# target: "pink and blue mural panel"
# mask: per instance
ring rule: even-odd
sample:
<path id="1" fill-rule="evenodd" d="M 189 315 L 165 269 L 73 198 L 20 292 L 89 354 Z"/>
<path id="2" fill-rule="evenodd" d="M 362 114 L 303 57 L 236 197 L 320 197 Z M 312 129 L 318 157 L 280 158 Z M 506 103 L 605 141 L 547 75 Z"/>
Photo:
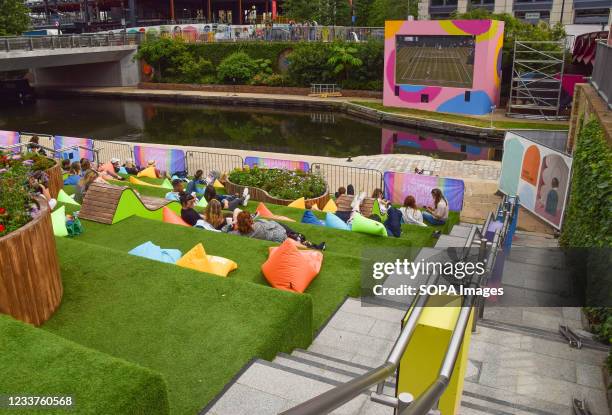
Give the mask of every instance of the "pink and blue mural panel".
<path id="1" fill-rule="evenodd" d="M 463 204 L 465 186 L 462 180 L 415 174 L 407 173 L 389 172 L 385 172 L 384 177 L 385 197 L 393 203 L 402 204 L 406 196 L 411 195 L 415 197 L 417 206 L 432 206 L 432 201 L 431 190 L 438 187 L 443 193 L 449 204 L 449 209 L 453 211 L 461 211 Z"/>
<path id="2" fill-rule="evenodd" d="M 59 157 L 63 159 L 67 159 L 75 161 L 79 161 L 80 159 L 85 158 L 91 161 L 94 161 L 94 154 L 93 150 L 94 146 L 94 141 L 89 138 L 83 138 L 63 136 L 54 136 L 54 149 L 56 153 L 63 149 L 75 146 L 80 146 L 79 148 L 75 148 L 62 151 Z"/>
<path id="3" fill-rule="evenodd" d="M 503 44 L 504 23 L 496 20 L 435 20 L 430 21 L 387 21 L 385 25 L 385 51 L 383 101 L 385 106 L 414 108 L 431 111 L 470 114 L 488 114 L 499 101 L 501 70 L 501 52 Z"/>
<path id="4" fill-rule="evenodd" d="M 381 154 L 394 154 L 397 147 L 406 147 L 414 149 L 418 152 L 429 153 L 450 153 L 463 154 L 467 160 L 486 160 L 490 159 L 490 148 L 460 143 L 420 136 L 416 134 L 400 131 L 395 131 L 383 128 L 382 131 Z"/>
<path id="5" fill-rule="evenodd" d="M 185 155 L 184 150 L 143 146 L 138 145 L 133 147 L 134 157 L 134 161 L 138 168 L 145 168 L 150 160 L 154 160 L 158 169 L 165 172 L 172 174 L 179 172 L 183 172 L 186 170 L 185 159 Z"/>
<path id="6" fill-rule="evenodd" d="M 244 164 L 252 168 L 252 167 L 256 166 L 268 168 L 282 169 L 289 170 L 301 170 L 305 172 L 309 171 L 309 163 L 304 161 L 285 160 L 268 158 L 254 157 L 245 157 Z"/>
<path id="7" fill-rule="evenodd" d="M 12 131 L 0 130 L 0 147 L 6 147 L 14 145 L 20 143 L 20 135 L 18 132 Z M 18 148 L 13 151 L 19 152 L 19 148 Z"/>

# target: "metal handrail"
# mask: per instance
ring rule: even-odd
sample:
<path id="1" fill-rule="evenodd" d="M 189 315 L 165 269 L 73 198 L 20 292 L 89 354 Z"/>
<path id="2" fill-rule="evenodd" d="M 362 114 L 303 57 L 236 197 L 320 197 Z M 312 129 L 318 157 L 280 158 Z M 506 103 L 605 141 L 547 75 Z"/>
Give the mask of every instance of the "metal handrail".
<path id="1" fill-rule="evenodd" d="M 427 294 L 423 295 L 419 294 L 413 302 L 412 311 L 384 364 L 348 382 L 338 386 L 324 393 L 281 413 L 281 415 L 318 415 L 330 412 L 351 400 L 364 391 L 375 385 L 385 381 L 385 379 L 394 373 L 398 366 L 402 355 L 403 355 L 413 334 L 424 307 L 429 297 Z M 438 278 L 437 274 L 434 273 L 429 276 L 427 284 L 435 284 Z"/>
<path id="2" fill-rule="evenodd" d="M 432 409 L 437 407 L 439 400 L 446 390 L 450 382 L 459 353 L 461 348 L 472 310 L 478 297 L 476 294 L 470 294 L 464 297 L 463 303 L 458 317 L 443 361 L 441 365 L 438 377 L 419 397 L 404 410 L 399 412 L 399 415 L 428 415 Z M 501 231 L 498 229 L 495 234 L 493 245 L 486 262 L 485 268 L 485 272 L 477 281 L 473 281 L 468 285 L 475 288 L 479 287 L 484 283 L 486 284 L 487 277 L 492 270 L 498 248 Z"/>

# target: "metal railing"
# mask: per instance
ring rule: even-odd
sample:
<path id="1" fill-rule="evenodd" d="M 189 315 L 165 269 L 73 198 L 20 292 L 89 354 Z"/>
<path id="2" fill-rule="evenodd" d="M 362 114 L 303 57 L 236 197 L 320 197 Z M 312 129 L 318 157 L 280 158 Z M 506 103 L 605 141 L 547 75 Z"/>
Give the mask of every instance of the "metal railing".
<path id="1" fill-rule="evenodd" d="M 67 146 L 54 151 L 54 158 L 62 159 L 66 159 L 74 161 L 80 161 L 80 158 L 74 160 L 69 156 L 72 156 L 72 151 L 82 149 L 92 153 L 93 157 L 92 156 L 93 160 L 98 166 L 100 163 L 99 150 L 92 147 L 88 147 L 79 145 L 70 145 L 72 146 Z"/>
<path id="2" fill-rule="evenodd" d="M 59 35 L 43 36 L 0 37 L 0 51 L 8 52 L 13 51 L 29 51 L 38 50 L 92 47 L 110 47 L 117 46 L 136 45 L 140 44 L 143 37 L 143 33 L 123 33 L 119 34 L 108 33 L 104 34 Z"/>
<path id="3" fill-rule="evenodd" d="M 435 413 L 440 399 L 449 385 L 470 319 L 470 315 L 482 297 L 473 294 L 464 296 L 457 320 L 436 380 L 415 400 L 410 393 L 400 393 L 398 397 L 384 395 L 384 383 L 387 377 L 393 374 L 398 367 L 401 357 L 405 353 L 423 308 L 427 304 L 428 296 L 417 296 L 411 306 L 412 310 L 407 321 L 384 364 L 370 371 L 280 414 L 283 415 L 316 415 L 328 413 L 348 402 L 361 393 L 377 384 L 377 391 L 370 394 L 370 400 L 395 408 L 398 415 L 427 415 Z M 474 225 L 470 231 L 460 260 L 464 260 L 474 245 L 478 245 L 478 261 L 485 262 L 485 272 L 479 277 L 469 283 L 468 288 L 478 288 L 486 285 L 489 276 L 493 272 L 499 250 L 503 249 L 506 238 L 511 237 L 508 231 L 515 209 L 516 198 L 504 197 L 496 212 L 489 214 L 482 228 Z M 497 228 L 491 240 L 487 240 L 487 230 L 494 217 L 503 218 L 503 226 Z M 426 284 L 434 284 L 438 281 L 436 275 L 430 275 Z M 474 322 L 478 313 L 474 312 Z"/>
<path id="4" fill-rule="evenodd" d="M 320 175 L 325 178 L 328 188 L 332 191 L 341 187 L 347 187 L 350 183 L 354 186 L 356 194 L 364 191 L 368 195 L 372 194 L 375 189 L 383 189 L 384 185 L 383 180 L 383 173 L 379 170 L 357 167 L 319 163 L 312 163 L 310 167 L 310 172 Z"/>
<path id="5" fill-rule="evenodd" d="M 610 74 L 610 68 L 612 68 L 612 45 L 607 44 L 605 41 L 601 41 L 597 43 L 596 56 L 591 81 L 592 86 L 597 90 L 599 94 L 607 103 L 609 108 L 612 109 L 612 77 Z"/>
<path id="6" fill-rule="evenodd" d="M 185 163 L 187 170 L 190 174 L 194 174 L 198 170 L 202 170 L 206 174 L 211 171 L 216 171 L 222 174 L 230 172 L 236 168 L 240 168 L 243 166 L 244 162 L 243 158 L 237 155 L 227 154 L 192 151 L 187 151 L 185 155 L 186 163 Z"/>
<path id="7" fill-rule="evenodd" d="M 328 413 L 341 406 L 369 388 L 384 381 L 395 372 L 414 332 L 422 312 L 426 305 L 429 295 L 422 295 L 418 294 L 413 302 L 412 310 L 384 364 L 372 370 L 295 407 L 281 413 L 281 415 L 316 415 Z M 393 397 L 384 395 L 377 398 L 378 402 L 394 404 Z M 426 284 L 435 284 L 438 280 L 438 275 L 434 273 L 429 276 Z M 410 404 L 410 396 L 405 396 L 402 404 Z"/>
<path id="8" fill-rule="evenodd" d="M 133 159 L 133 152 L 132 147 L 128 144 L 121 143 L 109 141 L 94 140 L 94 150 L 98 152 L 98 157 L 100 161 L 108 161 L 112 158 L 118 158 L 123 161 L 129 159 Z"/>

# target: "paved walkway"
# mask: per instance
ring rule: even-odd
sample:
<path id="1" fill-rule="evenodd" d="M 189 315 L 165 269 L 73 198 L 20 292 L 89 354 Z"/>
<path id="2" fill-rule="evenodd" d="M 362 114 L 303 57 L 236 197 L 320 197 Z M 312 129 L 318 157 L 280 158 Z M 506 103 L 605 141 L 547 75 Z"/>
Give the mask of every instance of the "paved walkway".
<path id="1" fill-rule="evenodd" d="M 573 415 L 572 404 L 574 398 L 585 400 L 593 415 L 608 415 L 608 409 L 602 369 L 608 349 L 592 342 L 588 332 L 583 332 L 579 308 L 565 307 L 486 307 L 484 316 L 472 337 L 459 415 L 510 415 L 514 414 Z M 408 305 L 401 305 L 406 299 L 392 300 L 387 307 L 362 306 L 358 299 L 348 299 L 316 338 L 308 350 L 295 350 L 291 355 L 280 354 L 271 362 L 256 359 L 204 413 L 211 415 L 272 415 L 318 395 L 383 363 L 401 329 L 400 322 Z M 505 276 L 531 276 L 513 284 L 521 284 L 524 290 L 533 290 L 532 282 L 547 271 L 558 273 L 559 260 L 556 241 L 543 234 L 517 232 L 514 239 L 513 250 L 505 263 Z M 336 410 L 333 414 L 370 415 L 393 415 L 393 409 L 370 401 L 368 393 L 364 393 Z M 451 234 L 440 237 L 436 247 L 464 246 L 471 225 L 463 224 L 454 227 Z M 558 333 L 559 324 L 567 325 L 585 337 L 583 349 L 572 349 Z M 395 379 L 391 376 L 386 382 L 385 393 L 393 395 L 395 391 Z M 544 288 L 554 291 L 558 279 L 550 278 Z M 524 247 L 541 249 L 526 259 Z M 426 257 L 436 251 L 424 249 L 420 255 Z M 534 267 L 540 267 L 535 274 Z"/>

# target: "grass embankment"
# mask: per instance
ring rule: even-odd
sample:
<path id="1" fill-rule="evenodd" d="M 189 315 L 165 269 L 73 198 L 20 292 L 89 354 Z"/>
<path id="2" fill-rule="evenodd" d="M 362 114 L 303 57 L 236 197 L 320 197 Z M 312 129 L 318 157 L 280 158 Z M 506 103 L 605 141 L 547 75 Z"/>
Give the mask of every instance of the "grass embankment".
<path id="1" fill-rule="evenodd" d="M 289 351 L 296 347 L 307 347 L 312 337 L 312 304 L 309 296 L 299 295 L 246 282 L 237 278 L 222 278 L 129 255 L 124 252 L 65 238 L 57 238 L 64 290 L 61 307 L 42 328 L 80 344 L 150 369 L 163 375 L 167 383 L 171 414 L 196 414 L 253 357 L 271 359 L 280 351 Z M 60 371 L 57 383 L 65 382 L 62 391 L 70 391 L 73 382 L 90 382 L 94 380 L 82 376 L 74 380 Z M 68 353 L 53 356 L 59 367 L 68 370 L 73 359 Z M 121 232 L 119 225 L 107 226 L 117 243 L 129 236 Z M 126 388 L 131 379 L 127 377 L 115 385 L 109 381 L 108 388 Z M 91 238 L 96 238 L 94 227 L 87 221 L 85 230 Z M 109 411 L 103 410 L 95 413 L 147 413 L 125 410 Z M 93 392 L 83 400 L 96 402 L 99 398 Z M 169 230 L 161 225 L 155 232 L 165 232 Z M 146 396 L 136 396 L 136 401 L 144 400 Z M 20 391 L 32 390 L 24 386 Z M 106 236 L 98 234 L 102 241 Z"/>
<path id="2" fill-rule="evenodd" d="M 405 225 L 403 238 L 384 238 L 294 222 L 289 225 L 316 242 L 326 241 L 327 246 L 321 271 L 303 295 L 271 289 L 261 272 L 261 264 L 267 259 L 270 242 L 173 225 L 137 217 L 132 217 L 111 226 L 83 220 L 85 232 L 75 239 L 57 238 L 65 291 L 61 307 L 43 328 L 80 344 L 159 372 L 167 382 L 171 414 L 196 414 L 253 357 L 272 359 L 278 352 L 308 346 L 316 329 L 322 326 L 346 296 L 359 296 L 362 259 L 370 248 L 398 249 L 411 256 L 415 252 L 411 247 L 431 246 L 431 229 Z M 201 241 L 209 254 L 230 258 L 238 263 L 239 269 L 224 278 L 128 255 L 127 251 L 149 240 L 165 248 L 179 249 L 184 253 Z M 272 205 L 267 205 L 274 213 L 300 220 L 304 210 Z M 167 190 L 123 182 L 150 196 L 163 196 Z M 445 230 L 459 219 L 454 213 Z M 248 208 L 253 212 L 258 202 L 251 202 Z M 79 210 L 68 205 L 68 211 Z"/>
<path id="3" fill-rule="evenodd" d="M 351 103 L 383 112 L 438 121 L 484 128 L 490 128 L 491 124 L 489 119 L 472 117 L 459 115 L 414 109 L 404 108 L 387 107 L 380 103 L 365 101 L 350 101 Z M 522 129 L 562 130 L 568 130 L 569 127 L 567 122 L 536 122 L 514 121 L 504 121 L 494 120 L 493 125 L 495 129 L 503 130 Z"/>
<path id="4" fill-rule="evenodd" d="M 166 383 L 160 374 L 141 366 L 99 352 L 67 340 L 46 331 L 38 329 L 0 314 L 0 365 L 2 372 L 0 379 L 0 389 L 3 394 L 17 396 L 70 397 L 73 403 L 68 407 L 51 407 L 27 408 L 27 414 L 64 414 L 68 413 L 91 414 L 168 414 L 169 409 L 167 388 Z M 5 407 L 0 409 L 0 413 L 26 413 L 15 407 L 11 409 Z M 71 290 L 72 282 L 70 275 L 64 275 L 64 286 Z"/>

